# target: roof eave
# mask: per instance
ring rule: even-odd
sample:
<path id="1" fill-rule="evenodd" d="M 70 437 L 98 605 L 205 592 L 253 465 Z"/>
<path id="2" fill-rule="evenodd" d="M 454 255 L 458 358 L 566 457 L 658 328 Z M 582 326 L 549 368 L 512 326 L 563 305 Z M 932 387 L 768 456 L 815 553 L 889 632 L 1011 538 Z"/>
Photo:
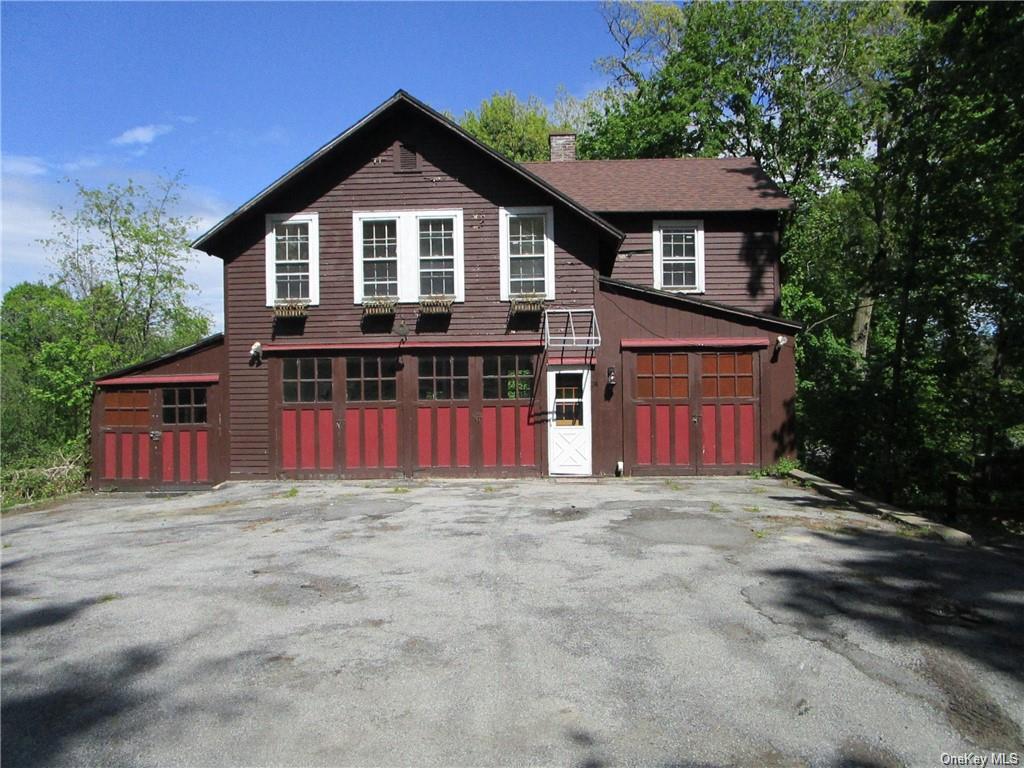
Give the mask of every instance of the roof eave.
<path id="1" fill-rule="evenodd" d="M 123 368 L 108 372 L 96 378 L 93 383 L 97 385 L 108 379 L 120 377 L 144 370 L 151 366 L 168 362 L 183 357 L 219 343 L 224 340 L 224 332 L 218 332 L 206 337 L 193 344 Z"/>
<path id="2" fill-rule="evenodd" d="M 700 308 L 704 308 L 788 329 L 795 334 L 804 328 L 802 323 L 768 314 L 745 310 L 728 305 L 704 299 L 700 299 L 688 294 L 679 294 L 612 278 L 600 276 L 598 283 L 658 298 L 674 301 L 681 304 Z"/>
<path id="3" fill-rule="evenodd" d="M 211 240 L 223 232 L 233 221 L 251 211 L 268 197 L 297 176 L 385 111 L 401 101 L 418 109 L 434 119 L 440 124 L 519 175 L 538 186 L 594 224 L 608 236 L 620 242 L 625 239 L 625 234 L 588 208 L 567 195 L 552 184 L 478 140 L 445 116 L 401 89 L 391 97 L 352 126 L 334 138 L 262 190 L 191 243 L 191 247 L 205 251 Z"/>

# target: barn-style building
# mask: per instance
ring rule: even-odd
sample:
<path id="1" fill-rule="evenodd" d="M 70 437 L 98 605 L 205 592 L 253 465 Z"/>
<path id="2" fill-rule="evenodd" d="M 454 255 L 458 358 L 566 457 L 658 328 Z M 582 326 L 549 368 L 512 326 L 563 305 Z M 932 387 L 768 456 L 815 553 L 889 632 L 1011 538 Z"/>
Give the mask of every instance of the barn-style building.
<path id="1" fill-rule="evenodd" d="M 792 205 L 750 158 L 583 161 L 575 159 L 575 136 L 553 135 L 551 162 L 519 164 L 488 148 L 430 107 L 401 91 L 233 212 L 192 245 L 224 263 L 225 331 L 192 347 L 100 378 L 96 383 L 92 422 L 93 484 L 105 488 L 178 487 L 236 479 L 743 473 L 794 452 L 794 322 L 777 317 L 780 294 L 778 253 L 780 212 Z"/>

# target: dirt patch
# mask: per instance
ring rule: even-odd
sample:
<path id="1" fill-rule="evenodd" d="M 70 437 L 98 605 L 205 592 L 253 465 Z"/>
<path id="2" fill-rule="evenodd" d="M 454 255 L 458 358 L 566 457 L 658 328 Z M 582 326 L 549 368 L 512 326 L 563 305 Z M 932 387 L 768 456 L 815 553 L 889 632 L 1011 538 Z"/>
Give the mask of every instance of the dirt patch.
<path id="1" fill-rule="evenodd" d="M 1024 751 L 1024 739 L 1018 727 L 957 662 L 946 656 L 940 656 L 936 651 L 928 651 L 924 656 L 925 674 L 942 692 L 947 700 L 945 714 L 950 724 L 978 747 L 999 752 Z"/>
<path id="2" fill-rule="evenodd" d="M 542 510 L 540 514 L 550 520 L 557 522 L 568 522 L 582 519 L 588 516 L 590 512 L 589 509 L 577 507 L 576 505 L 571 505 L 557 509 Z"/>

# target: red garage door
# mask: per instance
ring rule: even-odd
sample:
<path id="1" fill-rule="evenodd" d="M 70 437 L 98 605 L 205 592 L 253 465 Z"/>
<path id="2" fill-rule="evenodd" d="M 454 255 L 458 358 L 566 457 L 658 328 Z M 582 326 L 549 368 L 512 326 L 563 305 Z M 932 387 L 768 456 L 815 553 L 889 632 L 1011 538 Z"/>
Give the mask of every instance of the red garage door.
<path id="1" fill-rule="evenodd" d="M 626 454 L 629 472 L 636 474 L 729 473 L 756 466 L 759 460 L 756 353 L 749 351 L 697 352 L 645 352 L 629 355 L 625 369 L 630 371 L 626 428 L 627 441 Z"/>

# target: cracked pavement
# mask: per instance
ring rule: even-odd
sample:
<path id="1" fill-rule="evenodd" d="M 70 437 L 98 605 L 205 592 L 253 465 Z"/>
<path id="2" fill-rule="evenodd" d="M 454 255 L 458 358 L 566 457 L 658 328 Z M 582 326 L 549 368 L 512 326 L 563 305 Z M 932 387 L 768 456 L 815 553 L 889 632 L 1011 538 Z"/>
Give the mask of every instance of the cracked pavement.
<path id="1" fill-rule="evenodd" d="M 8 513 L 2 523 L 2 759 L 8 765 L 277 765 L 848 766 L 941 765 L 941 754 L 1024 751 L 1024 554 L 1011 548 L 964 548 L 921 538 L 782 481 L 746 477 L 657 480 L 240 483 L 188 496 L 88 495 L 35 511 Z"/>

